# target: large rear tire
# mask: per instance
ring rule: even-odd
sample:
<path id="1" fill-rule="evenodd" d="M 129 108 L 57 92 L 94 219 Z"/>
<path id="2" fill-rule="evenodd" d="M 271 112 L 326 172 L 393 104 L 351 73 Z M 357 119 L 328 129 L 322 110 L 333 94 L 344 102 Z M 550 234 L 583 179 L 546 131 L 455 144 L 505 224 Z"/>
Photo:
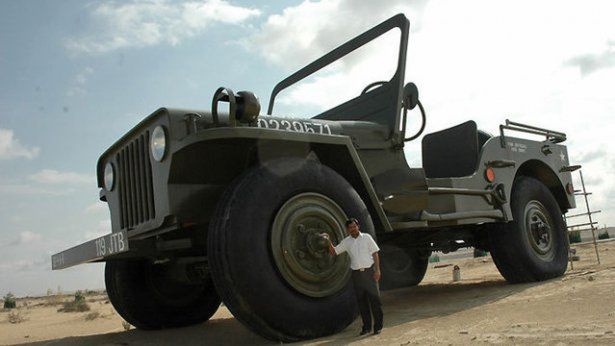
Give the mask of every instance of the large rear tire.
<path id="1" fill-rule="evenodd" d="M 513 187 L 511 206 L 514 220 L 505 224 L 492 224 L 489 234 L 490 251 L 495 264 L 505 279 L 512 283 L 532 282 L 545 280 L 563 275 L 567 267 L 569 248 L 566 224 L 556 200 L 548 188 L 539 181 L 533 178 L 523 176 L 516 179 Z"/>
<path id="2" fill-rule="evenodd" d="M 406 249 L 398 247 L 392 244 L 384 244 L 381 248 L 380 252 L 382 279 L 379 287 L 383 290 L 405 287 L 416 286 L 421 282 L 425 275 L 427 270 L 430 251 L 424 251 L 412 249 Z"/>
<path id="3" fill-rule="evenodd" d="M 359 220 L 362 232 L 374 233 L 372 221 L 364 203 L 349 183 L 333 170 L 312 160 L 288 158 L 270 161 L 245 173 L 228 188 L 219 203 L 208 233 L 208 254 L 215 284 L 225 304 L 235 317 L 251 330 L 271 340 L 288 342 L 334 334 L 349 325 L 357 316 L 356 302 L 349 276 L 348 259 L 346 255 L 330 257 L 318 234 L 328 232 L 335 243 L 344 238 L 344 222 L 347 217 L 354 217 Z"/>
<path id="4" fill-rule="evenodd" d="M 180 327 L 207 321 L 216 312 L 221 302 L 210 277 L 204 283 L 196 285 L 178 283 L 169 279 L 164 265 L 155 265 L 145 260 L 134 261 L 110 261 L 106 263 L 105 272 L 105 278 L 107 293 L 112 304 L 120 316 L 132 325 L 140 329 L 149 330 L 173 327 Z"/>

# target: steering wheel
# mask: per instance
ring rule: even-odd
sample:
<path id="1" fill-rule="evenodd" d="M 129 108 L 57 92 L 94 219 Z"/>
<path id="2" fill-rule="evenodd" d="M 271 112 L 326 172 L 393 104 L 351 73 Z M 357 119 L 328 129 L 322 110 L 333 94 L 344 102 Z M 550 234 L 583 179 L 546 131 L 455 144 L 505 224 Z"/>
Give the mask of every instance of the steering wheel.
<path id="1" fill-rule="evenodd" d="M 377 86 L 386 84 L 388 82 L 386 81 L 379 81 L 368 84 L 364 89 L 363 89 L 360 95 L 366 94 L 370 89 L 372 89 Z"/>
<path id="2" fill-rule="evenodd" d="M 418 106 L 421 114 L 422 122 L 420 129 L 416 133 L 410 137 L 404 138 L 404 142 L 412 141 L 420 136 L 423 132 L 425 128 L 426 124 L 426 115 L 425 110 L 418 98 L 418 89 L 414 83 L 407 83 L 404 88 L 404 99 L 402 104 L 403 108 L 403 115 L 402 119 L 403 123 L 403 128 L 402 130 L 404 134 L 406 130 L 407 111 L 413 109 Z M 369 84 L 363 89 L 360 95 L 363 95 L 375 87 L 384 85 L 389 82 L 385 81 L 378 81 Z"/>

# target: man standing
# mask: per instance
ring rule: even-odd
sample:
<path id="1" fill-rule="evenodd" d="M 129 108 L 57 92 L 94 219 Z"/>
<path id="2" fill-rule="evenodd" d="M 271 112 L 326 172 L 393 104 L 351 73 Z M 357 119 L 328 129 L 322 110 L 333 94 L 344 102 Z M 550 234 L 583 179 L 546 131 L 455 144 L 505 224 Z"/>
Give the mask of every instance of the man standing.
<path id="1" fill-rule="evenodd" d="M 379 292 L 378 282 L 380 278 L 379 248 L 373 239 L 370 234 L 360 232 L 358 219 L 350 218 L 346 223 L 346 230 L 349 235 L 340 242 L 337 246 L 333 246 L 327 234 L 322 234 L 328 241 L 329 251 L 331 256 L 338 255 L 347 252 L 350 258 L 350 266 L 352 270 L 352 278 L 359 308 L 363 322 L 363 326 L 360 335 L 364 335 L 370 332 L 372 328 L 372 313 L 374 318 L 374 326 L 373 324 L 374 335 L 380 334 L 383 324 L 383 316 Z"/>

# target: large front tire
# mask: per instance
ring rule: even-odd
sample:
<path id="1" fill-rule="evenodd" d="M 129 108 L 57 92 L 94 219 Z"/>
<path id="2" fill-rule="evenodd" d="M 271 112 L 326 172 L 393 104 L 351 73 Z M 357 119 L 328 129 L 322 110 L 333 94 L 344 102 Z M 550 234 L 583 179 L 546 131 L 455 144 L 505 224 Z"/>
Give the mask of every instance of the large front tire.
<path id="1" fill-rule="evenodd" d="M 107 293 L 112 305 L 122 318 L 137 328 L 147 330 L 185 326 L 207 321 L 216 312 L 221 302 L 210 277 L 204 283 L 196 285 L 179 283 L 169 279 L 164 265 L 155 265 L 146 260 L 135 260 L 133 261 L 110 261 L 106 263 L 105 272 L 105 278 Z"/>
<path id="2" fill-rule="evenodd" d="M 551 192 L 546 186 L 536 179 L 522 176 L 516 179 L 513 187 L 511 206 L 514 220 L 505 224 L 495 224 L 491 226 L 489 234 L 490 251 L 495 264 L 505 279 L 512 283 L 532 282 L 545 280 L 563 275 L 567 267 L 569 245 L 566 225 L 558 204 Z"/>
<path id="3" fill-rule="evenodd" d="M 270 161 L 247 172 L 229 187 L 220 201 L 208 234 L 208 254 L 215 284 L 225 304 L 237 319 L 253 331 L 269 339 L 288 342 L 334 334 L 349 325 L 357 316 L 356 302 L 349 276 L 348 260 L 345 254 L 331 259 L 316 234 L 328 232 L 336 243 L 343 238 L 345 217 L 356 217 L 361 225 L 361 231 L 373 234 L 372 220 L 363 201 L 349 183 L 333 170 L 314 161 L 288 158 Z"/>

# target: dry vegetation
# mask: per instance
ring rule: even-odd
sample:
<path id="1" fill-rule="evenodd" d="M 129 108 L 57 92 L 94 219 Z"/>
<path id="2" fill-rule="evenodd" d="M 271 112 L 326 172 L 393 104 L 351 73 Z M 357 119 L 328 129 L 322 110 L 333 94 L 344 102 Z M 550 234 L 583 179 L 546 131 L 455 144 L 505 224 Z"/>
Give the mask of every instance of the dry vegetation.
<path id="1" fill-rule="evenodd" d="M 83 312 L 90 311 L 90 307 L 86 300 L 84 295 L 81 291 L 77 291 L 74 296 L 73 301 L 65 302 L 63 304 L 63 308 L 59 309 L 58 312 Z"/>
<path id="2" fill-rule="evenodd" d="M 16 308 L 16 300 L 14 295 L 13 294 L 9 292 L 3 298 L 3 308 L 6 309 L 11 309 Z"/>
<path id="3" fill-rule="evenodd" d="M 88 321 L 92 321 L 97 319 L 100 317 L 102 317 L 100 313 L 101 312 L 96 311 L 92 311 L 85 316 L 85 320 Z"/>
<path id="4" fill-rule="evenodd" d="M 122 320 L 122 324 L 123 328 L 125 331 L 129 331 L 131 327 L 131 324 L 124 320 Z"/>
<path id="5" fill-rule="evenodd" d="M 12 324 L 23 323 L 26 319 L 23 314 L 21 310 L 17 309 L 13 309 L 8 313 L 7 318 L 8 322 Z"/>
<path id="6" fill-rule="evenodd" d="M 54 294 L 52 290 L 48 289 L 47 294 L 43 303 L 42 302 L 43 306 L 55 306 L 62 305 L 63 303 L 63 298 L 61 294 L 60 293 Z"/>

